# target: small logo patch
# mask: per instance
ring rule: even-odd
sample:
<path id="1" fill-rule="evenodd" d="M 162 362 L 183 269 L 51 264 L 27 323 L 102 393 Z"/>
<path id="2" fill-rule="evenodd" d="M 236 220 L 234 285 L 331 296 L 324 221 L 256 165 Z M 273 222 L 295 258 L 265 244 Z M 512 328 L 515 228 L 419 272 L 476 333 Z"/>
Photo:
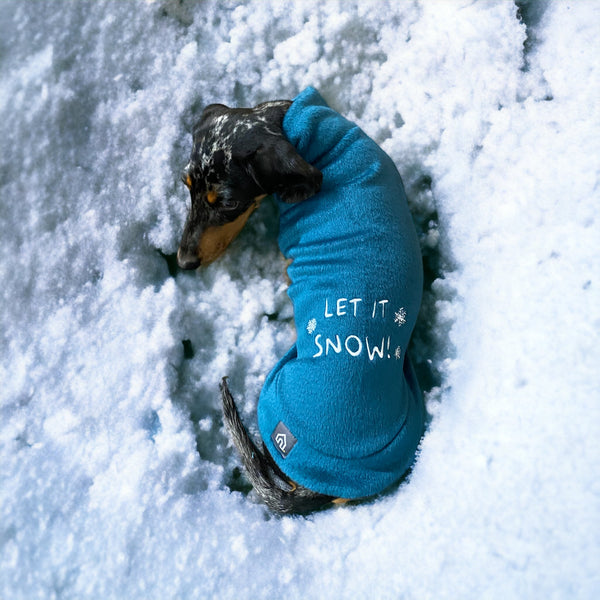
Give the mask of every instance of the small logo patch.
<path id="1" fill-rule="evenodd" d="M 277 425 L 271 436 L 271 438 L 277 449 L 283 458 L 287 458 L 290 452 L 296 443 L 297 439 L 284 424 L 280 421 Z"/>

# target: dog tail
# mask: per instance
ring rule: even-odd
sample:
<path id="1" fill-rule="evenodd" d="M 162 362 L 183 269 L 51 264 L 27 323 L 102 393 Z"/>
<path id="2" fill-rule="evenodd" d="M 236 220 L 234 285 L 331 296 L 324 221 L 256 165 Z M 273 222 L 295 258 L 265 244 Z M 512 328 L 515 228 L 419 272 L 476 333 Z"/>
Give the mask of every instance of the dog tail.
<path id="1" fill-rule="evenodd" d="M 328 496 L 314 492 L 302 486 L 290 482 L 274 461 L 263 442 L 261 451 L 256 445 L 248 433 L 241 419 L 234 400 L 224 377 L 220 385 L 222 400 L 224 422 L 240 455 L 244 468 L 251 483 L 258 494 L 268 507 L 275 512 L 283 514 L 298 513 L 302 514 L 316 510 L 333 501 L 334 497 Z"/>

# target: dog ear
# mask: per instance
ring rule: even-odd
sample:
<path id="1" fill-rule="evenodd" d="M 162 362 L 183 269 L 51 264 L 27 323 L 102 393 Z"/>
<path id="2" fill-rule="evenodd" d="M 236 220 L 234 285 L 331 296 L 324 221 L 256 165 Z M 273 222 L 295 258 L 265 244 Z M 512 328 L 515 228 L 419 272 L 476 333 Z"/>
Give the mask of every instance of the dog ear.
<path id="1" fill-rule="evenodd" d="M 320 190 L 322 182 L 322 173 L 303 159 L 289 142 L 283 138 L 262 145 L 252 152 L 247 152 L 246 165 L 251 175 L 263 190 L 267 193 L 276 193 L 285 203 L 296 203 L 307 199 L 316 194 Z"/>
<path id="2" fill-rule="evenodd" d="M 194 126 L 194 133 L 197 131 L 212 118 L 213 118 L 230 110 L 226 105 L 220 104 L 211 104 L 205 107 L 200 117 L 197 121 Z"/>

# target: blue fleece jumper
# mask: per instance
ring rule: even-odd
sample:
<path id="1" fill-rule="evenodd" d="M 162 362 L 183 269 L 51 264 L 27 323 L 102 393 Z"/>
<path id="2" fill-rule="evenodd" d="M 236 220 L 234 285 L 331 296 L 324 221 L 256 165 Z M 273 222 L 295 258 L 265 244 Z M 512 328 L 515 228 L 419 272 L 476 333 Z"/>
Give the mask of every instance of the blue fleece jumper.
<path id="1" fill-rule="evenodd" d="M 322 190 L 314 197 L 296 204 L 279 203 L 280 215 L 279 245 L 285 257 L 294 259 L 287 271 L 291 282 L 288 293 L 293 303 L 298 340 L 267 377 L 258 403 L 259 430 L 273 458 L 290 479 L 316 492 L 351 499 L 374 495 L 400 479 L 413 461 L 424 427 L 424 407 L 421 393 L 406 350 L 420 306 L 423 283 L 421 253 L 400 176 L 392 160 L 365 133 L 329 107 L 315 89 L 309 87 L 294 100 L 284 118 L 283 131 L 300 155 L 323 172 Z"/>

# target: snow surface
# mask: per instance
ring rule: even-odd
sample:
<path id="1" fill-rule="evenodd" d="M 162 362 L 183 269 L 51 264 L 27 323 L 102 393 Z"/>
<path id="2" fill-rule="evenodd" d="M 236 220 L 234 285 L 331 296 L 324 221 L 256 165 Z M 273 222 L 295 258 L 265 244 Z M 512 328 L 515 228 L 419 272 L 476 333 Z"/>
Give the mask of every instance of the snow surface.
<path id="1" fill-rule="evenodd" d="M 150 2 L 0 2 L 0 382 L 0 598 L 298 598 L 597 598 L 600 591 L 600 262 L 599 172 L 600 168 L 599 2 L 512 2 L 248 1 Z M 268 99 L 291 98 L 308 84 L 316 86 L 335 108 L 354 119 L 391 154 L 404 177 L 428 268 L 425 302 L 413 349 L 432 418 L 411 478 L 374 503 L 325 511 L 306 518 L 273 518 L 248 492 L 219 416 L 218 380 L 226 373 L 251 428 L 263 378 L 293 340 L 290 307 L 276 241 L 277 214 L 267 202 L 221 260 L 196 274 L 174 273 L 172 260 L 185 219 L 187 193 L 178 176 L 189 154 L 191 124 L 203 105 L 214 101 L 247 106 Z"/>

